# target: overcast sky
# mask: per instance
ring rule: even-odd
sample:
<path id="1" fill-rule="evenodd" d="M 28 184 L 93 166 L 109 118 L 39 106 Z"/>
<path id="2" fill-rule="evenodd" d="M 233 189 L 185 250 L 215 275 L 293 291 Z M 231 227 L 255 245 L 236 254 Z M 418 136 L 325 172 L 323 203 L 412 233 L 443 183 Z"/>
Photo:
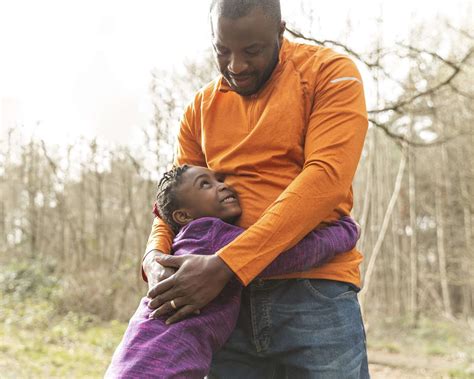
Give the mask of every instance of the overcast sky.
<path id="1" fill-rule="evenodd" d="M 0 135 L 12 126 L 23 125 L 25 133 L 34 133 L 50 142 L 61 142 L 82 135 L 119 143 L 138 141 L 139 131 L 151 117 L 149 94 L 150 73 L 153 68 L 170 69 L 180 65 L 184 59 L 199 56 L 208 47 L 210 42 L 207 16 L 208 0 L 138 0 L 132 1 L 0 0 Z M 472 15 L 472 7 L 467 7 L 469 0 L 442 1 L 438 0 L 401 0 L 385 2 L 375 0 L 355 1 L 305 1 L 314 6 L 318 38 L 348 38 L 342 34 L 349 20 L 352 28 L 351 45 L 360 50 L 367 48 L 376 33 L 382 33 L 387 43 L 406 38 L 414 21 L 433 23 L 440 14 L 456 23 L 465 23 Z M 286 20 L 295 25 L 304 25 L 298 0 L 282 0 L 283 14 Z M 382 15 L 384 25 L 378 27 L 374 20 Z"/>

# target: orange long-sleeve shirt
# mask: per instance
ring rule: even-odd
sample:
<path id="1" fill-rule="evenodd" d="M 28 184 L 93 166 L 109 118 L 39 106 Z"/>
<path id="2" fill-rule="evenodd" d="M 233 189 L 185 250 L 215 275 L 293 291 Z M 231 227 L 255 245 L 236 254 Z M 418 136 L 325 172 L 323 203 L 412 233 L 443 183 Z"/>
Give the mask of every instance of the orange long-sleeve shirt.
<path id="1" fill-rule="evenodd" d="M 282 252 L 293 246 L 321 222 L 335 219 L 351 211 L 353 198 L 351 185 L 362 150 L 368 124 L 362 81 L 356 66 L 350 59 L 327 48 L 294 43 L 284 40 L 279 57 L 279 62 L 267 83 L 255 95 L 243 97 L 232 91 L 221 76 L 199 91 L 184 113 L 178 137 L 177 163 L 206 166 L 215 171 L 226 174 L 226 181 L 238 191 L 243 212 L 238 225 L 247 229 L 244 233 L 218 253 L 244 284 L 248 283 Z M 279 278 L 322 278 L 348 282 L 360 286 L 359 265 L 363 256 L 356 249 L 337 256 L 325 265 L 306 272 L 282 276 Z M 154 249 L 169 253 L 173 234 L 163 221 L 156 217 L 147 246 L 147 251 Z"/>

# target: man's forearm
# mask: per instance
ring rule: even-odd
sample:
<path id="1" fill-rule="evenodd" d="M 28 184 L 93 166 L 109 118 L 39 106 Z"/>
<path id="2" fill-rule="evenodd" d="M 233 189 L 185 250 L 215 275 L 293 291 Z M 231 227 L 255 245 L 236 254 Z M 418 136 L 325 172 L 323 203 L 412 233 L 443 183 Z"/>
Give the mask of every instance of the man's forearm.
<path id="1" fill-rule="evenodd" d="M 258 277 L 267 277 L 297 272 L 302 272 L 321 265 L 327 262 L 337 254 L 346 252 L 354 248 L 357 242 L 359 235 L 357 224 L 349 217 L 343 217 L 332 225 L 312 231 L 295 246 L 279 255 Z"/>

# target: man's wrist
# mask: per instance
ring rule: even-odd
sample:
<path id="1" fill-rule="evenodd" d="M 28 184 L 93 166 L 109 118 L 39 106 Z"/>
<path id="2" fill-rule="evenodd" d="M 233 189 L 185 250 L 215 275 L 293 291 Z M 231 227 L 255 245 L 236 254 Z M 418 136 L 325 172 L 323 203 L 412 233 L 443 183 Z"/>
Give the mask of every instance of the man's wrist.
<path id="1" fill-rule="evenodd" d="M 215 261 L 216 259 L 216 263 L 220 268 L 220 273 L 222 274 L 222 278 L 228 281 L 234 277 L 235 275 L 231 268 L 226 264 L 226 262 L 217 255 L 214 255 Z"/>

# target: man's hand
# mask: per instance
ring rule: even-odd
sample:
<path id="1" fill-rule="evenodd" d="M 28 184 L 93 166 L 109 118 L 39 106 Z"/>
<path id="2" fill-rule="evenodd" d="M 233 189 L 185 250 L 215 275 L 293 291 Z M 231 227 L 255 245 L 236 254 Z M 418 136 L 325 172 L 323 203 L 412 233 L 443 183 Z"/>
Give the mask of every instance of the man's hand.
<path id="1" fill-rule="evenodd" d="M 143 261 L 143 269 L 148 281 L 148 286 L 149 290 L 156 286 L 159 282 L 168 278 L 173 275 L 176 271 L 176 269 L 171 267 L 165 267 L 157 262 L 157 255 L 164 255 L 163 253 L 157 250 L 153 250 L 146 255 Z"/>
<path id="2" fill-rule="evenodd" d="M 175 274 L 162 281 L 149 290 L 148 295 L 151 299 L 148 306 L 153 309 L 158 308 L 149 316 L 155 318 L 177 310 L 166 322 L 168 324 L 176 322 L 200 310 L 217 296 L 233 276 L 234 274 L 221 258 L 216 255 L 205 256 L 199 255 L 173 256 L 162 254 L 157 254 L 156 259 L 161 265 L 178 269 Z"/>

